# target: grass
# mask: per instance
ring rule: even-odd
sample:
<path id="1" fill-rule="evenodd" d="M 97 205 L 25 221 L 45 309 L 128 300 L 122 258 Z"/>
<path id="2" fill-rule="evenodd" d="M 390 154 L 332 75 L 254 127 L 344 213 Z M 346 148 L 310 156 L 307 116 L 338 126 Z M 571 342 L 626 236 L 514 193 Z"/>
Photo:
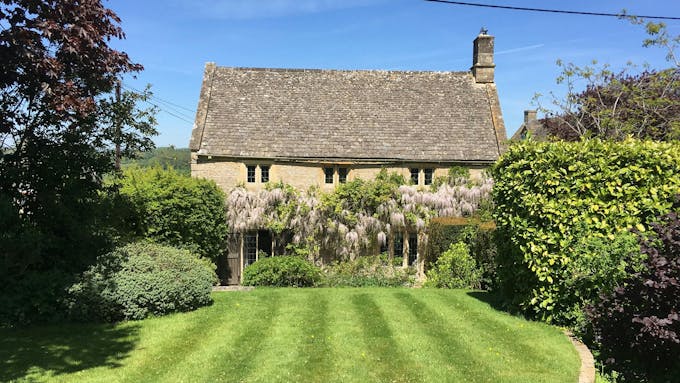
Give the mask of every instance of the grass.
<path id="1" fill-rule="evenodd" d="M 441 382 L 576 382 L 580 361 L 568 339 L 557 329 L 543 324 L 526 321 L 495 310 L 484 301 L 488 298 L 484 293 L 456 290 L 417 289 L 259 289 L 249 292 L 214 293 L 215 305 L 192 312 L 113 325 L 66 325 L 0 330 L 0 381 L 63 382 Z"/>

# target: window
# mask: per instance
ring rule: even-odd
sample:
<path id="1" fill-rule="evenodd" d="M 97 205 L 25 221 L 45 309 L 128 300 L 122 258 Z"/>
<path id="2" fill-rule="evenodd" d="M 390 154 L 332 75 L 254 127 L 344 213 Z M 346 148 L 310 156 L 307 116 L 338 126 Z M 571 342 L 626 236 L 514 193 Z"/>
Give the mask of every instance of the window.
<path id="1" fill-rule="evenodd" d="M 417 185 L 419 184 L 419 169 L 415 168 L 411 168 L 410 171 L 411 180 L 412 184 Z"/>
<path id="2" fill-rule="evenodd" d="M 257 260 L 257 234 L 253 232 L 254 233 L 249 233 L 245 235 L 244 267 L 245 267 L 253 263 Z"/>
<path id="3" fill-rule="evenodd" d="M 266 165 L 262 165 L 260 166 L 261 174 L 261 181 L 262 183 L 266 183 L 269 182 L 269 174 L 270 166 Z"/>
<path id="4" fill-rule="evenodd" d="M 399 257 L 399 258 L 403 257 L 403 238 L 401 234 L 402 233 L 395 233 L 394 238 L 394 257 Z"/>
<path id="5" fill-rule="evenodd" d="M 424 185 L 430 185 L 432 184 L 433 176 L 433 170 L 435 169 L 429 168 L 425 168 L 424 170 L 423 168 L 424 174 Z"/>
<path id="6" fill-rule="evenodd" d="M 256 170 L 256 166 L 254 165 L 247 165 L 247 182 L 250 183 L 254 183 L 256 178 L 255 179 Z"/>
<path id="7" fill-rule="evenodd" d="M 338 168 L 338 173 L 339 183 L 346 183 L 347 181 L 348 168 Z"/>
<path id="8" fill-rule="evenodd" d="M 324 169 L 325 179 L 325 183 L 328 184 L 333 184 L 333 175 L 334 171 L 332 167 L 327 167 L 325 168 Z"/>

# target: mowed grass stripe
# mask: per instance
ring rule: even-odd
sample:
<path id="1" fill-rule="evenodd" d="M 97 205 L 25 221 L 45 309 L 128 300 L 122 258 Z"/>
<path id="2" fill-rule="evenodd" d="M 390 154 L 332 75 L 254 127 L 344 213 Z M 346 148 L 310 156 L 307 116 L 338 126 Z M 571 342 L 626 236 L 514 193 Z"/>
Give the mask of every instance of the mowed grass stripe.
<path id="1" fill-rule="evenodd" d="M 255 370 L 261 368 L 254 360 L 263 350 L 276 325 L 280 320 L 281 303 L 279 291 L 271 291 L 265 295 L 260 295 L 237 292 L 233 293 L 218 293 L 213 296 L 217 299 L 224 299 L 231 304 L 231 314 L 221 318 L 216 318 L 221 324 L 217 331 L 202 341 L 201 347 L 188 354 L 185 353 L 185 362 L 173 369 L 162 381 L 193 382 L 243 382 Z"/>
<path id="2" fill-rule="evenodd" d="M 269 337 L 263 342 L 258 353 L 251 355 L 253 362 L 258 368 L 253 371 L 243 380 L 249 382 L 288 382 L 311 381 L 325 381 L 324 376 L 332 370 L 332 360 L 329 355 L 330 351 L 325 339 L 327 316 L 327 303 L 324 296 L 311 290 L 289 289 L 283 289 L 279 295 L 279 314 L 276 321 L 272 326 Z"/>
<path id="3" fill-rule="evenodd" d="M 423 381 L 468 382 L 471 376 L 482 376 L 489 381 L 494 381 L 495 376 L 487 374 L 484 370 L 483 364 L 472 351 L 469 343 L 465 341 L 463 336 L 464 330 L 458 326 L 460 322 L 449 317 L 445 317 L 435 310 L 430 309 L 413 296 L 424 290 L 395 290 L 384 301 L 391 302 L 391 306 L 397 308 L 402 317 L 400 331 L 402 342 L 416 342 L 418 349 L 412 351 L 416 356 L 427 355 L 427 359 L 419 359 L 419 363 L 425 365 Z"/>
<path id="4" fill-rule="evenodd" d="M 366 293 L 361 293 L 353 296 L 352 301 L 354 305 L 355 313 L 363 330 L 363 338 L 367 348 L 367 354 L 374 362 L 375 368 L 370 381 L 383 382 L 418 382 L 423 381 L 420 377 L 421 373 L 410 359 L 408 354 L 404 352 L 395 340 L 395 335 L 391 328 L 390 321 L 399 319 L 395 318 L 388 320 L 374 298 L 376 294 Z"/>
<path id="5" fill-rule="evenodd" d="M 443 316 L 466 324 L 466 331 L 461 337 L 477 357 L 484 361 L 486 374 L 495 375 L 498 382 L 568 382 L 577 381 L 578 370 L 570 367 L 581 363 L 575 351 L 564 334 L 557 329 L 541 323 L 534 323 L 503 313 L 488 314 L 494 310 L 487 304 L 474 298 L 464 291 L 426 290 L 429 305 L 437 305 Z M 513 365 L 520 365 L 524 367 L 518 370 L 508 369 Z M 564 349 L 568 352 L 558 352 Z"/>
<path id="6" fill-rule="evenodd" d="M 185 364 L 188 350 L 196 350 L 208 335 L 216 332 L 221 322 L 216 320 L 219 316 L 219 307 L 211 307 L 207 309 L 199 310 L 185 315 L 175 314 L 166 318 L 156 318 L 148 320 L 152 326 L 146 327 L 142 335 L 145 347 L 136 349 L 129 361 L 125 365 L 124 371 L 119 380 L 124 383 L 133 383 L 143 381 L 161 381 L 167 375 L 169 367 L 175 367 Z"/>
<path id="7" fill-rule="evenodd" d="M 329 333 L 327 337 L 328 343 L 334 353 L 334 371 L 330 371 L 331 375 L 326 382 L 341 382 L 345 383 L 360 382 L 370 382 L 369 376 L 374 370 L 373 362 L 369 360 L 370 352 L 363 338 L 363 331 L 356 314 L 352 298 L 360 290 L 349 288 L 331 289 L 317 289 L 318 293 L 326 296 L 329 302 L 328 321 Z"/>
<path id="8" fill-rule="evenodd" d="M 308 290 L 304 296 L 304 307 L 301 300 L 298 315 L 302 332 L 301 343 L 298 349 L 297 360 L 290 366 L 293 371 L 299 371 L 300 375 L 296 381 L 313 382 L 328 382 L 335 369 L 334 360 L 340 355 L 335 355 L 330 345 L 329 314 L 329 306 L 326 294 Z"/>

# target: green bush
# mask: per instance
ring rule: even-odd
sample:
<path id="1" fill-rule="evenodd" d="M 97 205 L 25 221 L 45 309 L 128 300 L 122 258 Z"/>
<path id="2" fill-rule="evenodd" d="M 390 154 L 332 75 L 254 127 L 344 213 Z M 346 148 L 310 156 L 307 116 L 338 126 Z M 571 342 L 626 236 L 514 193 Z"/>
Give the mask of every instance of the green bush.
<path id="1" fill-rule="evenodd" d="M 65 318 L 64 301 L 68 287 L 72 284 L 74 277 L 70 273 L 55 269 L 36 271 L 29 271 L 19 275 L 12 275 L 0 272 L 0 280 L 2 280 L 2 294 L 0 294 L 0 328 L 4 327 L 23 326 L 39 323 L 59 322 Z"/>
<path id="2" fill-rule="evenodd" d="M 70 315 L 77 320 L 101 320 L 110 322 L 131 319 L 141 319 L 153 315 L 161 315 L 173 312 L 192 310 L 212 303 L 211 291 L 216 279 L 212 263 L 185 250 L 147 242 L 139 242 L 120 247 L 98 258 L 97 263 L 85 272 L 77 283 L 70 288 Z"/>
<path id="3" fill-rule="evenodd" d="M 629 274 L 623 283 L 607 292 L 598 303 L 587 308 L 587 314 L 595 336 L 593 345 L 609 368 L 613 368 L 624 376 L 626 381 L 645 382 L 678 382 L 680 377 L 680 291 L 680 198 L 674 211 L 659 218 L 658 222 L 652 224 L 650 232 L 640 238 L 641 250 L 646 256 L 640 269 L 629 269 Z"/>
<path id="4" fill-rule="evenodd" d="M 481 271 L 476 266 L 475 260 L 470 256 L 469 247 L 460 241 L 459 243 L 451 244 L 448 250 L 441 254 L 435 263 L 433 268 L 427 271 L 427 279 L 424 286 L 428 287 L 443 288 L 480 288 Z"/>
<path id="5" fill-rule="evenodd" d="M 309 287 L 313 286 L 320 280 L 321 274 L 320 269 L 311 263 L 299 257 L 291 256 L 276 256 L 267 258 L 261 259 L 245 268 L 243 275 L 243 285 L 252 286 L 295 287 Z"/>
<path id="6" fill-rule="evenodd" d="M 323 281 L 323 286 L 334 287 L 395 287 L 412 286 L 415 281 L 415 269 L 410 267 L 405 269 L 401 267 L 401 258 L 397 257 L 390 263 L 388 256 L 366 256 L 360 257 L 353 261 L 344 261 L 336 263 L 325 268 L 325 277 Z"/>
<path id="7" fill-rule="evenodd" d="M 564 292 L 557 306 L 560 311 L 558 316 L 565 323 L 574 324 L 577 335 L 583 335 L 589 325 L 583 310 L 585 306 L 596 303 L 602 294 L 608 294 L 621 284 L 631 271 L 640 271 L 645 257 L 641 252 L 637 237 L 633 233 L 625 231 L 617 234 L 613 240 L 589 235 L 589 231 L 584 227 L 570 255 L 573 261 L 568 267 L 569 272 L 563 282 L 565 287 Z"/>
<path id="8" fill-rule="evenodd" d="M 493 287 L 496 279 L 496 266 L 495 262 L 496 252 L 496 244 L 494 238 L 495 226 L 493 222 L 482 222 L 476 219 L 464 218 L 440 217 L 431 220 L 428 229 L 429 235 L 427 249 L 426 269 L 430 268 L 440 255 L 448 250 L 451 244 L 462 242 L 468 246 L 470 253 L 481 273 L 480 288 L 489 290 Z"/>
<path id="9" fill-rule="evenodd" d="M 213 181 L 189 177 L 176 172 L 172 168 L 165 170 L 159 167 L 151 168 L 141 168 L 133 166 L 125 169 L 121 180 L 120 191 L 121 196 L 128 199 L 134 211 L 128 220 L 133 231 L 139 236 L 176 247 L 186 248 L 204 257 L 215 258 L 224 252 L 226 247 L 225 239 L 227 233 L 225 195 Z"/>
<path id="10" fill-rule="evenodd" d="M 575 143 L 523 141 L 512 145 L 491 170 L 495 182 L 493 194 L 498 243 L 497 271 L 501 293 L 512 306 L 521 309 L 525 314 L 551 321 L 568 324 L 568 318 L 561 317 L 573 304 L 568 297 L 582 293 L 569 284 L 575 271 L 576 259 L 584 254 L 576 249 L 582 237 L 597 237 L 606 242 L 615 240 L 618 234 L 634 227 L 644 231 L 655 217 L 669 211 L 674 197 L 680 190 L 680 144 L 627 140 L 620 142 L 609 142 L 593 139 Z"/>

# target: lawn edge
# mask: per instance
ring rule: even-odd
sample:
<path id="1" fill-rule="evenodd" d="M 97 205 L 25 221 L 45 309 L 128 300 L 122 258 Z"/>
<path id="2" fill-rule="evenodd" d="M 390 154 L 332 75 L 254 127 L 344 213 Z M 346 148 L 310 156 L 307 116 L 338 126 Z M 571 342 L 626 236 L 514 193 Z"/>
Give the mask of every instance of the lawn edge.
<path id="1" fill-rule="evenodd" d="M 595 372 L 594 359 L 592 354 L 586 345 L 576 338 L 571 331 L 565 330 L 564 332 L 570 340 L 574 346 L 578 354 L 581 361 L 581 365 L 580 370 L 578 383 L 595 383 Z"/>

